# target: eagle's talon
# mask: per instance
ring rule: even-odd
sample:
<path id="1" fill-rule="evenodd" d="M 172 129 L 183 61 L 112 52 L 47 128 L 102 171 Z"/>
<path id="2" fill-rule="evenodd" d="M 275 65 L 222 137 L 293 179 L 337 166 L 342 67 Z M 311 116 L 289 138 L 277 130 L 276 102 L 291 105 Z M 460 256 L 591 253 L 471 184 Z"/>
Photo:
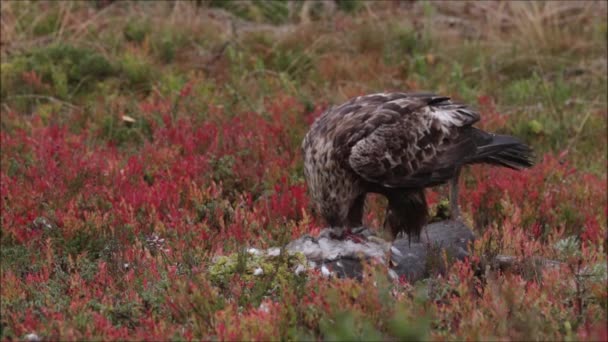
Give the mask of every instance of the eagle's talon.
<path id="1" fill-rule="evenodd" d="M 330 233 L 330 237 L 337 240 L 341 241 L 348 240 L 352 241 L 355 243 L 363 243 L 365 240 L 365 238 L 359 235 L 354 233 L 349 229 L 344 229 L 340 235 L 334 233 Z"/>

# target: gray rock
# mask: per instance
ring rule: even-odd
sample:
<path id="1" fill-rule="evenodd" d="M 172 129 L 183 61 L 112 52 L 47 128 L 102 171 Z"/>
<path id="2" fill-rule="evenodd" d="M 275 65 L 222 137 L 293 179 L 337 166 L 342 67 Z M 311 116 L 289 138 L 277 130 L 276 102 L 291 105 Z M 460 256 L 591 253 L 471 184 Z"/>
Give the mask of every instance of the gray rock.
<path id="1" fill-rule="evenodd" d="M 456 260 L 462 260 L 469 255 L 468 250 L 468 244 L 476 238 L 470 229 L 460 221 L 447 220 L 434 223 L 425 226 L 422 232 L 420 243 L 409 243 L 407 238 L 396 240 L 393 244 L 391 256 L 391 265 L 398 276 L 405 276 L 406 279 L 411 282 L 427 277 L 433 273 L 445 273 L 447 266 L 446 261 L 450 263 Z"/>
<path id="2" fill-rule="evenodd" d="M 410 243 L 407 236 L 390 243 L 376 236 L 375 231 L 364 227 L 357 228 L 354 232 L 361 237 L 361 243 L 350 240 L 339 240 L 332 237 L 340 234 L 339 230 L 332 228 L 324 229 L 317 238 L 307 235 L 293 241 L 286 246 L 286 250 L 291 253 L 299 252 L 304 254 L 311 263 L 317 267 L 322 268 L 323 274 L 329 272 L 339 277 L 353 277 L 360 278 L 362 274 L 362 266 L 361 261 L 371 259 L 391 267 L 390 274 L 394 277 L 404 277 L 411 282 L 427 277 L 437 272 L 444 272 L 447 266 L 446 262 L 463 259 L 468 256 L 467 248 L 470 241 L 474 240 L 474 235 L 468 227 L 459 221 L 442 221 L 426 225 L 422 232 L 420 243 Z"/>

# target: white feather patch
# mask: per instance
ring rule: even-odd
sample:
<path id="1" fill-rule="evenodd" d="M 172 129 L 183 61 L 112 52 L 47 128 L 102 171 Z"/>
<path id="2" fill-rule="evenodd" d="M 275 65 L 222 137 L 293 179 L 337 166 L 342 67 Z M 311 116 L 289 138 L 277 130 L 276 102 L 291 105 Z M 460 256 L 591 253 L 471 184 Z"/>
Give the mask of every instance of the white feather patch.
<path id="1" fill-rule="evenodd" d="M 445 126 L 461 126 L 462 122 L 461 114 L 458 113 L 453 110 L 447 110 L 435 109 L 433 110 L 429 107 L 426 108 L 426 113 L 431 116 L 437 119 Z M 445 130 L 449 127 L 441 127 Z"/>

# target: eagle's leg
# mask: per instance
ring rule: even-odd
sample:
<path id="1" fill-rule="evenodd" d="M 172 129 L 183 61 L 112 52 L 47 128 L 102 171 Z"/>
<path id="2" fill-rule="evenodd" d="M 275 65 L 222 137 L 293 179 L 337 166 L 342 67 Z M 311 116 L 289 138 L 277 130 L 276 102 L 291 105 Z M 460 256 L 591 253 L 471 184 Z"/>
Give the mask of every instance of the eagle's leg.
<path id="1" fill-rule="evenodd" d="M 360 227 L 362 225 L 364 209 L 366 194 L 363 194 L 358 197 L 354 201 L 349 210 L 347 218 L 347 226 L 350 228 Z"/>
<path id="2" fill-rule="evenodd" d="M 409 191 L 396 189 L 391 189 L 384 192 L 389 201 L 384 224 L 385 229 L 389 231 L 392 236 L 393 240 L 396 239 L 398 234 L 402 232 L 407 234 L 409 242 L 420 242 L 420 234 L 423 227 L 426 224 L 428 216 L 428 209 L 423 189 L 413 191 Z"/>
<path id="3" fill-rule="evenodd" d="M 365 239 L 361 236 L 352 232 L 352 228 L 360 227 L 362 225 L 364 208 L 366 194 L 363 194 L 357 197 L 351 206 L 348 213 L 346 225 L 342 231 L 341 235 L 335 235 L 331 237 L 335 238 L 339 240 L 343 240 L 348 239 L 360 244 Z"/>
<path id="4" fill-rule="evenodd" d="M 450 208 L 450 217 L 452 220 L 456 220 L 460 219 L 461 215 L 460 210 L 458 203 L 459 184 L 459 180 L 461 169 L 462 168 L 458 168 L 455 173 L 453 178 L 450 180 L 449 184 L 450 192 L 449 196 Z"/>

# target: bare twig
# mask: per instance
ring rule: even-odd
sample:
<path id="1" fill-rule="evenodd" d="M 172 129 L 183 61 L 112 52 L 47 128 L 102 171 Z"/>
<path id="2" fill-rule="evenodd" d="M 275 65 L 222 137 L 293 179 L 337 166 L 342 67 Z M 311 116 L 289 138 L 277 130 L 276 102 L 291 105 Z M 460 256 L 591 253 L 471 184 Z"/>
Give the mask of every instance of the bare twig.
<path id="1" fill-rule="evenodd" d="M 81 110 L 81 107 L 75 105 L 71 103 L 58 99 L 54 97 L 45 95 L 29 94 L 20 94 L 22 95 L 17 95 L 7 96 L 6 99 L 8 100 L 16 98 L 28 98 L 33 99 L 46 100 L 54 103 L 58 103 L 65 106 L 75 110 Z"/>
<path id="2" fill-rule="evenodd" d="M 114 7 L 115 6 L 107 6 L 98 11 L 90 18 L 81 24 L 74 31 L 73 36 L 72 34 L 72 39 L 77 40 L 85 33 L 86 33 L 86 28 L 92 23 L 97 20 L 101 17 L 105 16 L 108 11 Z"/>
<path id="3" fill-rule="evenodd" d="M 570 140 L 565 150 L 568 151 L 574 146 L 577 141 L 583 130 L 585 125 L 592 113 L 593 112 L 589 109 L 580 124 L 578 128 L 576 129 L 575 134 Z"/>

